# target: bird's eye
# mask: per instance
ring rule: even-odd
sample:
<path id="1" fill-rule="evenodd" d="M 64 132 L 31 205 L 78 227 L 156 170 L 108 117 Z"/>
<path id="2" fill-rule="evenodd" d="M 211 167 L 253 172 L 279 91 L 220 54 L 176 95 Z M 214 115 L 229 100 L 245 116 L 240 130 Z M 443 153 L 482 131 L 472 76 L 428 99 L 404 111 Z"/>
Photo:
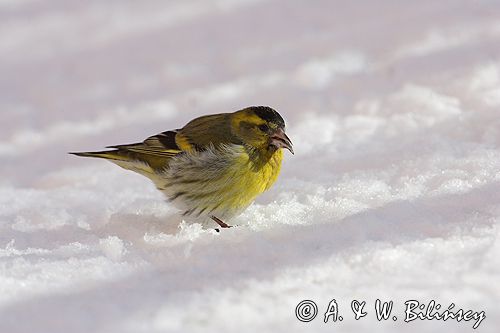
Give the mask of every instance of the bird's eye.
<path id="1" fill-rule="evenodd" d="M 263 125 L 259 125 L 258 128 L 263 132 L 267 132 L 269 130 L 269 126 L 265 124 L 261 124 Z"/>

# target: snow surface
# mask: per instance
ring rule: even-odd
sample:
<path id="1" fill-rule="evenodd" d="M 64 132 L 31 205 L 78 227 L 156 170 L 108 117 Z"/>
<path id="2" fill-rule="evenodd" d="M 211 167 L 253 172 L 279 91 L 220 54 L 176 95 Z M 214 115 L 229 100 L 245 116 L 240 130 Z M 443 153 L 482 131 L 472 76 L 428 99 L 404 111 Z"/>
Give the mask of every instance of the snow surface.
<path id="1" fill-rule="evenodd" d="M 1 0 L 0 5 L 0 173 L 0 332 L 305 332 L 357 331 L 470 332 L 474 322 L 438 321 L 403 322 L 404 300 L 436 301 L 446 307 L 453 302 L 458 307 L 487 313 L 477 331 L 497 333 L 500 322 L 500 116 L 500 2 L 483 0 L 401 1 L 319 1 L 255 0 L 129 1 Z M 179 127 L 201 114 L 230 111 L 256 104 L 273 106 L 284 115 L 297 155 L 287 154 L 278 183 L 234 222 L 244 226 L 217 233 L 197 225 L 186 225 L 148 180 L 108 163 L 69 156 L 65 152 L 99 149 L 107 145 L 134 142 L 161 131 Z M 295 307 L 303 298 L 317 301 L 321 314 L 311 323 L 300 323 L 294 316 Z M 393 300 L 398 321 L 378 322 L 372 310 L 376 299 Z M 322 323 L 322 313 L 334 297 L 345 320 L 337 323 Z M 352 299 L 367 300 L 368 317 L 355 321 L 349 307 Z"/>

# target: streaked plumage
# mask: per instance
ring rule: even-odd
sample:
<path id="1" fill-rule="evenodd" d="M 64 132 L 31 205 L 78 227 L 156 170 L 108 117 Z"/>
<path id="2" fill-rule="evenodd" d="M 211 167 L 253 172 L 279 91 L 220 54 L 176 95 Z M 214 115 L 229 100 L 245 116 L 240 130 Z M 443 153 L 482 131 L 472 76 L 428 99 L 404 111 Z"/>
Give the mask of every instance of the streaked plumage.
<path id="1" fill-rule="evenodd" d="M 181 129 L 164 132 L 148 138 L 143 142 L 134 144 L 111 146 L 112 150 L 96 152 L 72 153 L 79 156 L 96 157 L 107 159 L 124 168 L 141 174 L 151 179 L 159 190 L 163 192 L 168 199 L 183 210 L 183 215 L 205 220 L 211 218 L 222 226 L 221 220 L 228 220 L 240 213 L 251 204 L 258 195 L 271 187 L 276 180 L 280 171 L 283 156 L 282 147 L 293 152 L 291 143 L 284 131 L 285 125 L 281 116 L 274 110 L 267 106 L 251 107 L 232 113 L 225 113 L 205 116 L 194 119 Z"/>

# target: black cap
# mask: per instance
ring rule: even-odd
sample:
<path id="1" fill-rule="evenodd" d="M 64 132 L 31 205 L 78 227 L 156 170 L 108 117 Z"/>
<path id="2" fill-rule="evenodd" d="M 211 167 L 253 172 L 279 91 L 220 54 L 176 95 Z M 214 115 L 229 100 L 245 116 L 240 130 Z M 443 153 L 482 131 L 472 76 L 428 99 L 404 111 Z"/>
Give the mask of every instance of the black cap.
<path id="1" fill-rule="evenodd" d="M 257 116 L 264 120 L 275 124 L 279 127 L 284 128 L 285 127 L 285 123 L 283 119 L 279 113 L 275 110 L 270 107 L 266 106 L 251 106 L 253 107 L 249 107 L 249 109 L 253 110 Z"/>

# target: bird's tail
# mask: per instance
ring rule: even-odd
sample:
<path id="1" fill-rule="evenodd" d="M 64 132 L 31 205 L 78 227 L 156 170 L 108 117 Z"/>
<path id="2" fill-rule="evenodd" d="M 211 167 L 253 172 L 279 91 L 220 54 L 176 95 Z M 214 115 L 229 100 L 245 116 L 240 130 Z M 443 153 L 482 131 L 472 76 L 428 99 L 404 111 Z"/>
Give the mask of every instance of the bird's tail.
<path id="1" fill-rule="evenodd" d="M 123 153 L 118 150 L 112 150 L 108 151 L 88 152 L 72 152 L 68 153 L 70 154 L 83 157 L 88 157 L 101 158 L 110 160 L 115 161 L 130 161 L 130 157 Z"/>
<path id="2" fill-rule="evenodd" d="M 83 157 L 89 157 L 106 159 L 123 168 L 129 170 L 136 172 L 151 179 L 156 178 L 156 173 L 148 161 L 143 158 L 137 154 L 123 150 L 118 149 L 116 150 L 103 151 L 91 152 L 72 152 L 68 153 L 70 154 Z"/>

